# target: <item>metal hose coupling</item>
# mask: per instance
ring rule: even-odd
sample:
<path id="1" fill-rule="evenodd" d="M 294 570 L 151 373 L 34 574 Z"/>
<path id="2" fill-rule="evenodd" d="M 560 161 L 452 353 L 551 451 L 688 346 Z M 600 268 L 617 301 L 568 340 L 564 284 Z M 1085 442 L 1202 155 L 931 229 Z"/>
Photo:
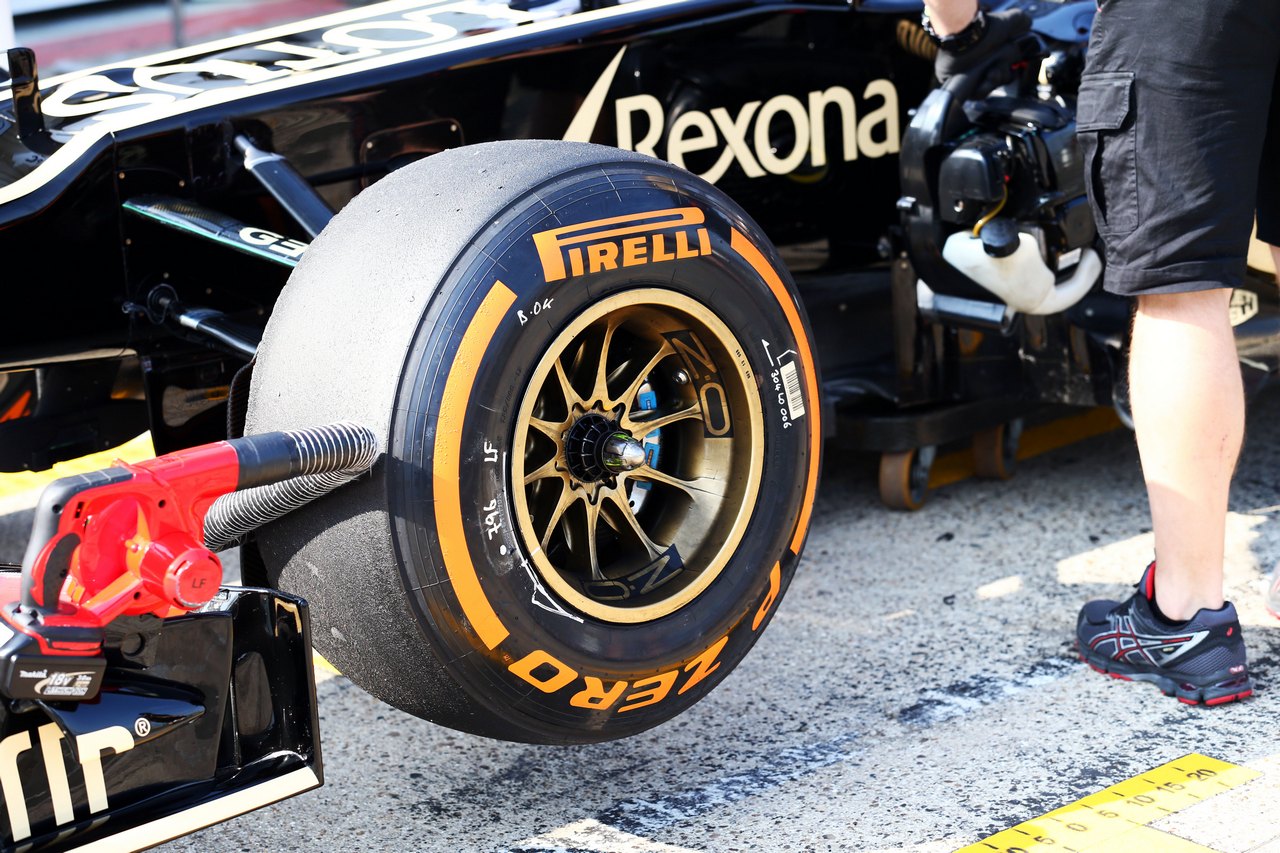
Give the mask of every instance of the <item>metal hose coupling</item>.
<path id="1" fill-rule="evenodd" d="M 379 441 L 373 431 L 360 424 L 342 422 L 329 425 L 273 434 L 268 438 L 288 451 L 290 479 L 240 490 L 220 497 L 210 507 L 204 522 L 204 545 L 212 551 L 219 551 L 238 543 L 244 535 L 312 501 L 355 479 L 372 468 L 379 454 Z M 269 437 L 254 436 L 237 441 L 246 443 Z"/>

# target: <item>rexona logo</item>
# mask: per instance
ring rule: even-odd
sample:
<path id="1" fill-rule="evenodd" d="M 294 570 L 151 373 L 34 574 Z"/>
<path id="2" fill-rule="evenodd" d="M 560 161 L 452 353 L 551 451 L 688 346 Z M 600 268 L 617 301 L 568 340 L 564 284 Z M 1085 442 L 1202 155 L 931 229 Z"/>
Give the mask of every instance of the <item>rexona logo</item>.
<path id="1" fill-rule="evenodd" d="M 113 726 L 76 736 L 74 753 L 80 764 L 89 815 L 105 811 L 108 805 L 102 762 L 104 751 L 118 754 L 131 750 L 135 744 L 133 735 L 123 726 Z M 0 789 L 7 812 L 12 843 L 31 837 L 30 815 L 23 776 L 19 772 L 18 763 L 20 756 L 33 748 L 32 732 L 24 731 L 9 736 L 0 741 Z M 30 779 L 33 784 L 32 798 L 38 801 L 46 796 L 52 807 L 56 826 L 73 822 L 75 806 L 71 796 L 69 775 L 65 763 L 63 745 L 64 733 L 56 723 L 47 723 L 36 731 L 47 782 L 47 795 Z"/>
<path id="2" fill-rule="evenodd" d="M 696 207 L 684 207 L 621 216 L 562 227 L 538 233 L 533 236 L 547 283 L 604 271 L 709 255 L 712 251 L 704 213 Z"/>
<path id="3" fill-rule="evenodd" d="M 898 93 L 890 79 L 876 79 L 867 84 L 858 100 L 850 89 L 840 86 L 749 102 L 736 109 L 686 110 L 668 124 L 664 103 L 655 96 L 643 94 L 620 98 L 614 104 L 617 147 L 663 158 L 684 169 L 687 155 L 703 152 L 719 152 L 712 167 L 699 174 L 711 183 L 718 182 L 735 162 L 749 178 L 791 174 L 802 167 L 821 168 L 835 158 L 848 163 L 861 157 L 878 158 L 899 152 L 901 135 Z M 565 140 L 589 142 L 604 110 L 605 101 L 626 49 L 622 48 L 594 86 L 565 134 Z M 838 151 L 828 151 L 828 132 L 832 127 L 840 130 Z M 779 139 L 786 139 L 787 148 L 776 147 Z"/>

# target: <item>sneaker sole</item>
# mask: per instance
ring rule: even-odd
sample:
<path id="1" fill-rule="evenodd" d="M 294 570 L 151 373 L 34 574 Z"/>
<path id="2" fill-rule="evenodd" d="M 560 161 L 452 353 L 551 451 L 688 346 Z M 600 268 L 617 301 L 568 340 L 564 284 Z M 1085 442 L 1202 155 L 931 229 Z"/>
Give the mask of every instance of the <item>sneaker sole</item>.
<path id="1" fill-rule="evenodd" d="M 1247 673 L 1202 685 L 1180 682 L 1171 677 L 1151 672 L 1143 672 L 1116 665 L 1115 661 L 1096 662 L 1078 648 L 1078 653 L 1081 660 L 1098 672 L 1120 680 L 1153 683 L 1164 695 L 1174 697 L 1184 704 L 1214 706 L 1244 699 L 1253 694 L 1253 684 Z"/>

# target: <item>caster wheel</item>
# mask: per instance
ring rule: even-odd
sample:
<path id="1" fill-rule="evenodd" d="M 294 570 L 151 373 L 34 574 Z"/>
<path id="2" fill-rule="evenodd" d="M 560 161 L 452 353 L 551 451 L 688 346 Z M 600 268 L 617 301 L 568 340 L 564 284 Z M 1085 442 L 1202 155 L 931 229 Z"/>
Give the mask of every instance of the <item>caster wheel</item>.
<path id="1" fill-rule="evenodd" d="M 924 505 L 927 495 L 930 471 L 936 455 L 936 447 L 929 446 L 898 453 L 886 453 L 881 456 L 879 472 L 879 489 L 882 502 L 889 508 L 908 511 L 918 510 Z"/>
<path id="2" fill-rule="evenodd" d="M 1007 480 L 1013 477 L 1016 467 L 1016 459 L 1023 427 L 1023 419 L 1016 419 L 1009 422 L 980 432 L 974 435 L 972 449 L 975 472 L 978 477 L 989 479 Z"/>

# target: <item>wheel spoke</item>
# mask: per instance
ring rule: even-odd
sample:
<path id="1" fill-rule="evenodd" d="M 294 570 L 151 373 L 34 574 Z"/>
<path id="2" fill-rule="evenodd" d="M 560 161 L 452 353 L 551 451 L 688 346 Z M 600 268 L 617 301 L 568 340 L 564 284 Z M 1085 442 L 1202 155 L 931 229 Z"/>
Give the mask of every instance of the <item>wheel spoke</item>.
<path id="1" fill-rule="evenodd" d="M 577 496 L 567 481 L 562 481 L 562 489 L 556 506 L 552 513 L 540 542 L 540 547 L 544 552 L 548 549 L 551 537 L 558 528 L 566 510 L 577 500 Z"/>
<path id="2" fill-rule="evenodd" d="M 620 426 L 627 431 L 638 441 L 652 433 L 678 421 L 702 417 L 702 409 L 700 403 L 695 403 L 687 408 L 666 414 L 640 420 L 631 418 L 629 413 L 623 417 Z"/>
<path id="3" fill-rule="evenodd" d="M 555 373 L 557 377 L 564 400 L 567 413 L 572 414 L 575 405 L 581 403 L 581 399 L 572 385 L 560 359 L 556 358 L 553 365 Z"/>
<path id="4" fill-rule="evenodd" d="M 558 446 L 561 441 L 565 428 L 563 423 L 558 423 L 535 418 L 530 418 L 528 423 L 531 428 L 535 429 L 554 441 Z"/>
<path id="5" fill-rule="evenodd" d="M 615 521 L 611 514 L 608 512 L 603 511 L 603 505 L 600 516 L 609 527 L 616 533 L 622 533 L 622 528 L 617 521 Z"/>
<path id="6" fill-rule="evenodd" d="M 652 540 L 643 529 L 626 499 L 617 492 L 610 492 L 606 496 L 615 512 L 603 513 L 604 517 L 613 524 L 611 517 L 615 513 L 619 515 L 624 523 L 636 537 L 648 553 L 651 560 L 657 558 L 663 553 L 664 549 Z M 619 528 L 614 524 L 615 531 Z"/>
<path id="7" fill-rule="evenodd" d="M 624 419 L 628 416 L 640 388 L 655 370 L 660 362 L 675 352 L 669 343 L 665 339 L 657 351 L 633 379 L 630 385 L 619 398 L 612 401 L 613 407 L 620 405 L 624 408 Z"/>
<path id="8" fill-rule="evenodd" d="M 555 478 L 564 479 L 564 473 L 557 467 L 558 457 L 553 457 L 544 464 L 524 477 L 524 484 L 529 485 L 536 481 L 551 478 Z"/>
<path id="9" fill-rule="evenodd" d="M 607 366 L 609 353 L 613 337 L 621 322 L 616 316 L 610 316 L 607 321 L 597 363 L 594 385 L 589 398 L 590 402 L 600 401 L 604 402 L 609 400 L 608 385 L 608 370 Z"/>
<path id="10" fill-rule="evenodd" d="M 597 528 L 601 515 L 599 502 L 594 504 L 584 498 L 584 504 L 586 508 L 586 528 L 591 577 L 595 580 L 603 580 L 604 576 L 600 567 L 597 546 L 598 541 Z"/>
<path id="11" fill-rule="evenodd" d="M 628 473 L 627 476 L 653 483 L 673 487 L 683 492 L 695 501 L 706 496 L 721 498 L 725 496 L 728 485 L 726 481 L 708 477 L 701 477 L 688 480 L 676 477 L 648 466 L 644 466 Z"/>

